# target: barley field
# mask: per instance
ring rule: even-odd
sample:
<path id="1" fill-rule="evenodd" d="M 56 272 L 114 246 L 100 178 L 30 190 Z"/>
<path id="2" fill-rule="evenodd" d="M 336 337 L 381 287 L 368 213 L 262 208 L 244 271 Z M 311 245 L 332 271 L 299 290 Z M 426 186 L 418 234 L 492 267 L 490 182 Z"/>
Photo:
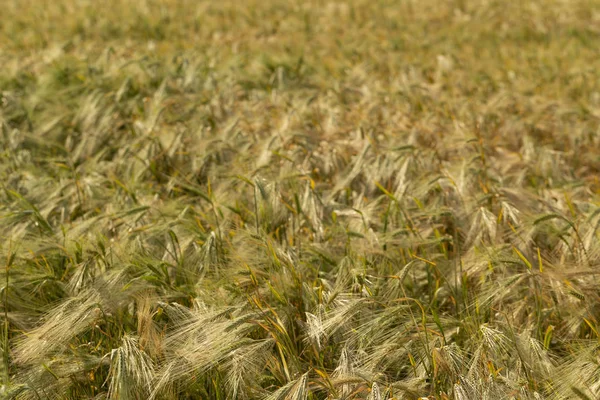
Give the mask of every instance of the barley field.
<path id="1" fill-rule="evenodd" d="M 0 0 L 0 397 L 8 399 L 119 399 L 406 400 L 599 399 L 600 389 L 600 1 L 591 0 L 350 0 L 346 1 L 226 0 L 67 0 L 39 1 Z"/>

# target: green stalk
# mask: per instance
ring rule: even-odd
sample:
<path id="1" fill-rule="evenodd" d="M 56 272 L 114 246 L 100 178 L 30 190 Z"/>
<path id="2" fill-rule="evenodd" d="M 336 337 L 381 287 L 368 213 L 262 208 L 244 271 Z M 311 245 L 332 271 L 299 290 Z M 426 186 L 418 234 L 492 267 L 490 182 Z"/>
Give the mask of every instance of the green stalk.
<path id="1" fill-rule="evenodd" d="M 9 382 L 9 330 L 8 307 L 9 274 L 10 267 L 14 259 L 14 254 L 11 254 L 11 246 L 9 243 L 9 250 L 5 267 L 5 278 L 4 303 L 4 333 L 3 354 L 5 369 L 5 375 L 4 382 L 7 386 Z"/>
<path id="2" fill-rule="evenodd" d="M 253 185 L 254 197 L 255 218 L 256 220 L 256 233 L 258 237 L 259 235 L 259 221 L 258 206 L 256 190 L 256 185 Z"/>

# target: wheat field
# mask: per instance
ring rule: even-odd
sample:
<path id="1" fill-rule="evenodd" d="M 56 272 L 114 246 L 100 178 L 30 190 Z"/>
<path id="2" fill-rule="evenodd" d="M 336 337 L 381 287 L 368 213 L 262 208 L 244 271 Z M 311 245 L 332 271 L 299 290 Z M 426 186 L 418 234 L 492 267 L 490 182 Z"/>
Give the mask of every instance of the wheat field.
<path id="1" fill-rule="evenodd" d="M 458 400 L 545 399 L 599 399 L 600 391 L 600 2 L 591 0 L 372 0 L 320 1 L 65 0 L 41 1 L 0 0 L 0 381 L 0 397 L 8 399 L 323 399 L 454 399 Z"/>

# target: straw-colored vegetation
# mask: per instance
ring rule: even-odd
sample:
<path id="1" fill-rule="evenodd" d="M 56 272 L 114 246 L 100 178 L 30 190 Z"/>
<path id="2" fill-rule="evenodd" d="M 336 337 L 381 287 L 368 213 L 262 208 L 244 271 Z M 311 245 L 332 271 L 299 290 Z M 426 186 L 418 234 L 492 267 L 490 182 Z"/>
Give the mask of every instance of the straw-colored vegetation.
<path id="1" fill-rule="evenodd" d="M 20 399 L 475 399 L 600 399 L 600 45 L 600 3 L 582 0 L 332 1 L 53 0 L 49 2 L 6 0 L 0 2 L 0 244 L 0 361 L 1 397 Z"/>

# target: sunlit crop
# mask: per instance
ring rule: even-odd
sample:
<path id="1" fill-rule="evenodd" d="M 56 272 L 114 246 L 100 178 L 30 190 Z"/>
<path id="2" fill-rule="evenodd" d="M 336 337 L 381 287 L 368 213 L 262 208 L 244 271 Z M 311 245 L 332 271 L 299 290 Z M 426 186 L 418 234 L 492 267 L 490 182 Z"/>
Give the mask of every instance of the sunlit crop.
<path id="1" fill-rule="evenodd" d="M 600 399 L 600 2 L 583 0 L 350 0 L 346 1 L 228 0 L 71 0 L 35 1 L 1 0 L 0 16 L 0 397 L 10 399 L 332 399 L 440 399 L 473 400 Z"/>

